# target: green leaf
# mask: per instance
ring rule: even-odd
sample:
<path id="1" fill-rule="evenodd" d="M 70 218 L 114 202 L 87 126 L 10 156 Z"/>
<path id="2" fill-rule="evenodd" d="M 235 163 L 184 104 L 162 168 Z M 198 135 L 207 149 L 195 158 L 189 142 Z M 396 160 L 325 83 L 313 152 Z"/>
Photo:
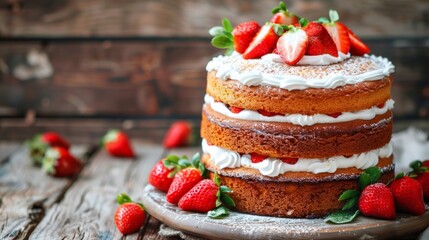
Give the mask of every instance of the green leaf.
<path id="1" fill-rule="evenodd" d="M 228 56 L 229 56 L 234 52 L 234 48 L 230 47 L 232 48 L 228 48 L 225 52 L 225 55 Z"/>
<path id="2" fill-rule="evenodd" d="M 281 8 L 278 6 L 272 9 L 272 14 L 275 14 L 281 11 Z"/>
<path id="3" fill-rule="evenodd" d="M 216 207 L 220 207 L 218 206 L 222 205 L 222 203 L 220 199 L 216 199 Z"/>
<path id="4" fill-rule="evenodd" d="M 222 34 L 224 30 L 223 27 L 219 26 L 214 26 L 216 27 L 212 27 L 209 31 L 209 34 L 212 36 L 216 36 Z"/>
<path id="5" fill-rule="evenodd" d="M 379 179 L 381 175 L 381 172 L 379 168 L 377 167 L 371 167 L 367 169 L 364 172 L 368 174 L 370 176 L 371 184 L 376 183 Z"/>
<path id="6" fill-rule="evenodd" d="M 331 9 L 330 11 L 329 9 L 329 15 L 331 22 L 331 23 L 335 23 L 335 22 L 339 21 L 339 16 L 337 11 Z"/>
<path id="7" fill-rule="evenodd" d="M 169 155 L 165 158 L 168 160 L 172 162 L 177 163 L 178 162 L 180 158 L 178 156 L 174 155 Z"/>
<path id="8" fill-rule="evenodd" d="M 299 21 L 301 27 L 306 27 L 307 26 L 309 22 L 308 19 L 304 18 L 300 18 Z"/>
<path id="9" fill-rule="evenodd" d="M 226 36 L 231 39 L 233 39 L 233 36 L 231 32 L 229 32 L 223 31 L 222 33 Z"/>
<path id="10" fill-rule="evenodd" d="M 278 24 L 273 24 L 273 28 L 275 33 L 279 36 L 281 36 L 284 32 L 284 30 L 282 26 Z"/>
<path id="11" fill-rule="evenodd" d="M 226 217 L 227 216 L 231 213 L 229 211 L 226 207 L 222 206 L 219 206 L 213 210 L 208 212 L 208 216 L 211 218 L 217 219 Z"/>
<path id="12" fill-rule="evenodd" d="M 365 172 L 363 172 L 360 176 L 358 182 L 359 182 L 359 186 L 362 190 L 367 186 L 370 184 L 371 184 L 371 178 L 369 174 Z"/>
<path id="13" fill-rule="evenodd" d="M 420 160 L 416 160 L 416 161 L 411 162 L 409 166 L 411 167 L 409 168 L 412 168 L 414 172 L 418 173 L 426 171 L 424 170 L 426 169 L 422 169 L 422 162 Z"/>
<path id="14" fill-rule="evenodd" d="M 321 17 L 316 21 L 322 23 L 326 23 L 330 22 L 328 18 L 324 17 Z"/>
<path id="15" fill-rule="evenodd" d="M 230 208 L 235 206 L 235 202 L 233 200 L 229 195 L 225 194 L 222 194 L 221 192 L 220 198 L 221 202 L 226 206 L 229 208 Z"/>
<path id="16" fill-rule="evenodd" d="M 341 211 L 333 213 L 327 216 L 324 220 L 325 222 L 329 222 L 337 224 L 341 224 L 350 222 L 354 220 L 359 214 L 360 213 L 359 210 L 348 210 L 344 211 Z"/>
<path id="17" fill-rule="evenodd" d="M 122 204 L 132 202 L 131 198 L 127 195 L 125 193 L 121 193 L 121 194 L 117 196 L 117 202 L 122 205 Z"/>
<path id="18" fill-rule="evenodd" d="M 218 35 L 220 36 L 215 36 L 211 41 L 211 43 L 214 47 L 223 49 L 233 47 L 233 40 L 229 38 L 228 37 L 223 35 Z"/>
<path id="19" fill-rule="evenodd" d="M 279 2 L 279 8 L 280 6 L 281 10 L 287 11 L 287 9 L 286 4 L 282 1 Z"/>
<path id="20" fill-rule="evenodd" d="M 350 199 L 356 197 L 360 195 L 360 192 L 354 189 L 352 190 L 347 190 L 342 193 L 339 198 L 340 201 Z"/>
<path id="21" fill-rule="evenodd" d="M 200 161 L 200 153 L 199 152 L 195 153 L 192 157 L 192 163 L 194 167 L 198 168 L 201 162 Z"/>
<path id="22" fill-rule="evenodd" d="M 228 193 L 232 192 L 232 190 L 226 186 L 220 186 L 219 189 L 221 193 Z"/>
<path id="23" fill-rule="evenodd" d="M 180 170 L 179 168 L 174 168 L 174 170 L 170 172 L 167 176 L 169 178 L 174 178 L 175 176 Z"/>
<path id="24" fill-rule="evenodd" d="M 225 31 L 230 32 L 234 31 L 233 30 L 233 28 L 230 21 L 226 18 L 223 18 L 222 21 L 222 25 Z"/>
<path id="25" fill-rule="evenodd" d="M 178 162 L 179 163 L 177 164 L 183 168 L 185 168 L 191 166 L 191 164 L 188 159 L 181 158 Z"/>
<path id="26" fill-rule="evenodd" d="M 217 186 L 220 186 L 221 182 L 221 181 L 217 173 L 215 173 L 214 177 L 214 181 Z"/>
<path id="27" fill-rule="evenodd" d="M 353 197 L 355 198 L 351 198 L 347 200 L 342 209 L 343 210 L 347 210 L 352 208 L 356 206 L 357 206 L 358 200 L 359 198 L 357 197 Z"/>

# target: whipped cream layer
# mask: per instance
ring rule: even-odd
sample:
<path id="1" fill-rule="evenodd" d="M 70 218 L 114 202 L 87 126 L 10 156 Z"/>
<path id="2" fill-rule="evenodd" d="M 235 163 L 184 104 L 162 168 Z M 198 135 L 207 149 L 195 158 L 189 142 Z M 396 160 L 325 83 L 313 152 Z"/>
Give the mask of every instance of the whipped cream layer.
<path id="1" fill-rule="evenodd" d="M 317 55 L 316 56 L 304 55 L 301 59 L 297 64 L 298 65 L 327 65 L 340 62 L 350 58 L 351 54 L 350 53 L 346 54 L 342 53 L 343 52 L 338 52 L 338 57 L 335 57 L 329 54 Z M 284 62 L 278 54 L 267 54 L 262 57 L 262 59 L 270 60 L 277 63 L 284 63 Z"/>
<path id="2" fill-rule="evenodd" d="M 243 59 L 239 53 L 234 53 L 230 56 L 219 56 L 212 59 L 206 66 L 206 71 L 216 71 L 216 77 L 225 80 L 231 79 L 236 80 L 247 86 L 252 86 L 265 85 L 277 87 L 289 90 L 300 90 L 308 88 L 321 88 L 330 89 L 349 84 L 354 84 L 365 81 L 372 81 L 379 80 L 389 75 L 394 72 L 394 67 L 392 63 L 385 58 L 368 55 L 361 57 L 354 56 L 335 64 L 323 66 L 302 65 L 296 66 L 290 66 L 284 63 L 274 61 L 275 56 L 267 56 L 260 59 Z M 316 59 L 311 61 L 320 61 Z M 319 57 L 323 58 L 323 55 Z"/>
<path id="3" fill-rule="evenodd" d="M 221 169 L 228 168 L 246 167 L 256 169 L 264 176 L 275 177 L 286 172 L 310 172 L 315 174 L 322 173 L 333 173 L 340 168 L 349 168 L 353 167 L 359 169 L 366 169 L 377 165 L 380 158 L 386 158 L 391 156 L 393 151 L 392 145 L 390 142 L 381 148 L 362 153 L 352 155 L 352 157 L 338 156 L 322 159 L 307 159 L 301 158 L 294 164 L 287 164 L 276 158 L 268 158 L 258 163 L 252 163 L 249 153 L 241 155 L 237 152 L 216 146 L 209 146 L 204 138 L 202 141 L 202 149 L 204 153 L 209 154 L 214 165 Z"/>
<path id="4" fill-rule="evenodd" d="M 300 114 L 290 114 L 270 116 L 265 116 L 256 111 L 252 110 L 243 110 L 238 113 L 233 113 L 224 103 L 215 101 L 214 98 L 206 94 L 204 98 L 205 103 L 211 107 L 215 111 L 231 118 L 239 119 L 244 120 L 259 121 L 272 122 L 284 122 L 291 123 L 297 125 L 304 126 L 308 126 L 320 123 L 331 123 L 346 122 L 356 120 L 369 120 L 373 119 L 377 115 L 381 115 L 385 113 L 389 110 L 393 109 L 394 102 L 391 98 L 385 102 L 384 106 L 380 108 L 376 106 L 372 107 L 372 108 L 359 111 L 351 112 L 343 112 L 342 114 L 335 118 L 325 114 L 304 115 Z"/>

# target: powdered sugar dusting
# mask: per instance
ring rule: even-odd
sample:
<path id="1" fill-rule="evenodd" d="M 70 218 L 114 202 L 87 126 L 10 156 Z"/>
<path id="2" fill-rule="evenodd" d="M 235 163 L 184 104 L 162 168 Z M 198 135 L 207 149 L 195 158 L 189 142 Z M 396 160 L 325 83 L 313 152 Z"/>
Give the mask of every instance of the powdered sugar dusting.
<path id="1" fill-rule="evenodd" d="M 286 64 L 273 61 L 269 58 L 244 60 L 241 55 L 236 53 L 231 56 L 219 56 L 212 59 L 207 65 L 206 71 L 216 71 L 216 76 L 221 79 L 226 80 L 237 80 L 246 85 L 252 86 L 259 85 L 267 85 L 274 86 L 290 90 L 312 88 L 333 88 L 349 84 L 353 84 L 364 81 L 380 80 L 394 72 L 394 67 L 392 63 L 385 58 L 367 55 L 363 57 L 354 56 L 339 63 L 323 66 L 310 66 L 306 65 L 300 66 L 290 66 Z"/>

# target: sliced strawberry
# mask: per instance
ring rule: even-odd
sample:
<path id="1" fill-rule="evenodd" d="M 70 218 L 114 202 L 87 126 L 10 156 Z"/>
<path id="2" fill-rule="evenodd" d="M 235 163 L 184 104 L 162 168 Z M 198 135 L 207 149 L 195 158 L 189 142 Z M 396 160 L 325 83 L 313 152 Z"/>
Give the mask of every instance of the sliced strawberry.
<path id="1" fill-rule="evenodd" d="M 252 153 L 250 154 L 252 163 L 257 163 L 261 162 L 267 158 L 266 156 L 263 156 L 256 153 Z"/>
<path id="2" fill-rule="evenodd" d="M 333 118 L 337 118 L 341 115 L 343 114 L 340 112 L 336 112 L 338 113 L 326 114 L 329 116 Z"/>
<path id="3" fill-rule="evenodd" d="M 239 113 L 244 110 L 243 108 L 235 107 L 236 106 L 232 106 L 231 105 L 230 110 L 232 113 L 237 113 L 235 114 Z"/>
<path id="4" fill-rule="evenodd" d="M 243 54 L 243 58 L 246 59 L 255 59 L 272 52 L 274 49 L 276 45 L 276 43 L 279 38 L 277 34 L 274 30 L 274 25 L 272 24 L 265 24 L 259 31 L 253 39 L 249 46 Z"/>
<path id="5" fill-rule="evenodd" d="M 278 115 L 282 115 L 284 114 L 270 112 L 266 111 L 261 109 L 262 110 L 258 110 L 258 114 L 259 113 L 264 116 L 270 117 Z"/>
<path id="6" fill-rule="evenodd" d="M 299 158 L 290 158 L 284 157 L 279 159 L 281 160 L 281 161 L 285 163 L 293 165 L 297 163 L 298 159 Z"/>
<path id="7" fill-rule="evenodd" d="M 379 104 L 378 103 L 377 108 L 383 108 L 385 105 L 385 103 L 381 103 L 383 104 Z"/>
<path id="8" fill-rule="evenodd" d="M 328 23 L 324 24 L 325 30 L 326 28 L 328 32 L 332 38 L 336 45 L 337 49 L 341 52 L 345 54 L 349 53 L 350 47 L 350 40 L 348 32 L 346 27 L 340 22 L 336 22 L 332 24 Z"/>
<path id="9" fill-rule="evenodd" d="M 348 32 L 351 44 L 350 51 L 351 54 L 357 56 L 362 56 L 371 52 L 370 48 L 364 43 L 349 29 L 348 28 Z"/>
<path id="10" fill-rule="evenodd" d="M 255 21 L 248 21 L 250 22 L 245 22 L 240 24 L 236 26 L 232 32 L 234 45 L 234 50 L 242 54 L 243 53 L 244 53 L 247 48 L 252 41 L 254 37 L 260 29 L 262 27 Z"/>
<path id="11" fill-rule="evenodd" d="M 307 33 L 308 39 L 308 47 L 305 55 L 319 55 L 328 54 L 338 58 L 338 52 L 335 43 L 327 31 L 322 24 L 315 22 L 310 22 L 307 26 L 302 29 Z"/>
<path id="12" fill-rule="evenodd" d="M 277 47 L 279 54 L 283 61 L 289 65 L 294 65 L 299 62 L 299 61 L 304 55 L 307 50 L 308 42 L 308 37 L 305 31 L 299 28 L 291 28 L 288 32 L 284 33 L 280 38 L 277 43 Z"/>
<path id="13" fill-rule="evenodd" d="M 270 22 L 282 25 L 286 25 L 286 26 L 298 24 L 299 22 L 299 17 L 298 17 L 293 13 L 289 12 L 284 2 L 280 2 L 278 6 L 273 9 L 272 10 L 273 15 L 274 14 L 270 21 Z"/>

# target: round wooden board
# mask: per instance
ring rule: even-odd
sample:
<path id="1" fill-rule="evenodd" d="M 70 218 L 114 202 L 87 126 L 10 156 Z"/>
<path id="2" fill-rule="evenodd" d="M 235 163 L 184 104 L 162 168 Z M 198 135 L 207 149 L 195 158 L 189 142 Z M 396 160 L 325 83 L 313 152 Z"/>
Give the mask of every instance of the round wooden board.
<path id="1" fill-rule="evenodd" d="M 354 222 L 340 225 L 326 223 L 321 219 L 294 219 L 259 216 L 233 212 L 227 217 L 223 219 L 209 219 L 206 214 L 182 211 L 176 206 L 168 203 L 165 198 L 165 193 L 159 191 L 150 185 L 146 185 L 144 192 L 143 203 L 148 213 L 170 227 L 199 236 L 215 239 L 278 239 L 282 238 L 293 239 L 388 239 L 406 236 L 416 236 L 429 227 L 429 211 L 420 216 L 399 215 L 395 221 L 380 220 L 359 216 Z M 428 204 L 425 209 L 429 209 Z"/>

